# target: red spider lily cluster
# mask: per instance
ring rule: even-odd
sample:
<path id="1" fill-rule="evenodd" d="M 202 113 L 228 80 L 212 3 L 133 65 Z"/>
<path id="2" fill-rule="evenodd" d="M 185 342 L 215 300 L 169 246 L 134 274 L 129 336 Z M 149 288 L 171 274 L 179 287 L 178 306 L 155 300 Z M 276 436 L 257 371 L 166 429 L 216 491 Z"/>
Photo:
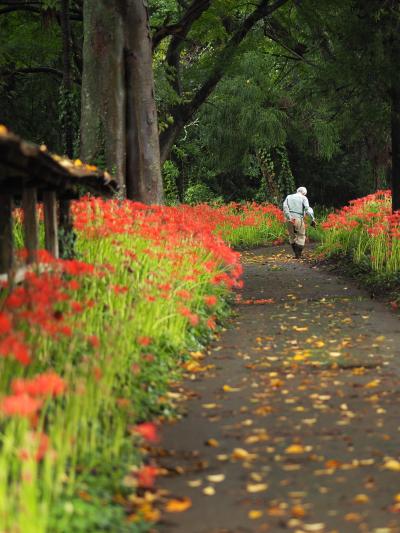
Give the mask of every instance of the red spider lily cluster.
<path id="1" fill-rule="evenodd" d="M 134 268 L 139 254 L 157 260 L 167 258 L 172 267 L 179 268 L 184 261 L 189 261 L 192 266 L 190 272 L 181 280 L 157 278 L 156 274 L 145 281 L 146 290 L 142 297 L 149 302 L 174 297 L 177 311 L 192 328 L 198 326 L 201 319 L 196 309 L 192 307 L 193 293 L 189 288 L 179 288 L 179 283 L 185 282 L 195 286 L 201 276 L 206 276 L 210 284 L 219 285 L 228 289 L 242 286 L 240 278 L 242 271 L 239 254 L 233 251 L 216 233 L 221 226 L 229 224 L 234 226 L 253 224 L 257 217 L 269 212 L 279 218 L 281 212 L 272 206 L 240 206 L 235 204 L 217 209 L 206 206 L 189 207 L 183 206 L 174 208 L 144 205 L 137 202 L 83 198 L 73 204 L 74 225 L 77 232 L 92 240 L 111 239 L 116 253 L 122 254 L 130 268 Z M 94 304 L 76 296 L 81 286 L 80 277 L 96 275 L 100 279 L 106 272 L 113 273 L 112 265 L 95 265 L 76 260 L 56 260 L 45 251 L 38 251 L 39 270 L 27 272 L 24 283 L 9 290 L 3 285 L 5 293 L 0 310 L 0 356 L 20 364 L 28 378 L 16 377 L 8 382 L 9 392 L 0 399 L 0 412 L 6 417 L 26 418 L 34 428 L 40 412 L 49 401 L 65 394 L 69 387 L 66 381 L 51 368 L 42 368 L 35 355 L 35 339 L 47 337 L 54 340 L 74 337 L 75 333 L 71 319 Z M 148 247 L 139 251 L 120 246 L 118 235 L 141 237 Z M 143 424 L 137 428 L 137 432 L 154 443 L 157 439 L 154 426 Z M 215 294 L 202 295 L 203 305 L 211 309 L 219 302 Z M 139 335 L 136 340 L 138 347 L 144 349 L 152 345 L 153 339 L 147 335 Z M 108 286 L 117 295 L 125 295 L 130 288 L 117 283 L 112 283 Z M 99 348 L 99 339 L 94 335 L 86 334 L 86 341 L 94 350 Z M 104 371 L 94 364 L 91 371 L 94 381 L 100 382 Z M 216 316 L 212 315 L 205 318 L 204 325 L 213 331 L 216 327 Z M 143 354 L 143 360 L 146 364 L 154 361 L 154 354 Z M 19 250 L 20 260 L 26 260 L 26 250 Z M 140 372 L 140 366 L 134 363 L 131 373 Z M 14 217 L 22 222 L 22 213 L 18 209 Z"/>
<path id="2" fill-rule="evenodd" d="M 387 190 L 380 190 L 373 194 L 351 201 L 349 205 L 334 213 L 330 214 L 325 222 L 321 225 L 324 230 L 323 241 L 325 248 L 325 252 L 337 251 L 345 253 L 350 253 L 354 261 L 368 260 L 373 270 L 391 273 L 397 271 L 400 266 L 400 211 L 392 213 L 391 208 L 391 192 Z"/>
<path id="3" fill-rule="evenodd" d="M 41 494 L 56 494 L 63 490 L 62 484 L 54 488 L 54 479 L 63 479 L 59 474 L 96 449 L 96 439 L 116 457 L 126 440 L 144 450 L 145 445 L 159 442 L 157 424 L 146 420 L 162 412 L 163 393 L 171 378 L 171 371 L 180 367 L 185 350 L 190 350 L 194 339 L 203 339 L 217 328 L 223 300 L 231 289 L 242 287 L 240 255 L 227 245 L 223 237 L 236 229 L 245 233 L 254 226 L 273 227 L 269 235 L 280 236 L 274 225 L 283 224 L 283 215 L 277 207 L 252 204 L 212 207 L 207 205 L 170 207 L 148 206 L 132 201 L 104 200 L 87 197 L 73 203 L 74 224 L 77 235 L 77 250 L 82 260 L 56 260 L 44 250 L 38 253 L 39 268 L 30 269 L 21 285 L 0 288 L 0 419 L 14 447 L 8 451 L 0 448 L 0 459 L 12 469 L 11 461 L 23 461 L 26 468 L 35 460 L 43 463 L 35 470 L 36 482 L 47 486 L 37 491 L 36 509 L 40 509 Z M 134 487 L 144 490 L 153 488 L 158 470 L 155 465 L 134 466 L 130 477 Z M 25 504 L 22 500 L 19 505 L 10 505 L 9 525 L 18 521 Z M 5 474 L 0 482 L 0 491 L 10 492 L 10 502 L 15 493 L 7 485 L 9 477 Z M 40 477 L 53 464 L 56 477 Z M 17 225 L 22 223 L 22 213 L 17 211 L 15 215 Z M 26 250 L 19 250 L 20 261 L 26 260 Z M 15 486 L 25 481 L 16 477 Z"/>
<path id="4" fill-rule="evenodd" d="M 226 208 L 217 209 L 204 205 L 194 207 L 186 206 L 173 207 L 159 206 L 150 206 L 130 201 L 107 201 L 97 198 L 84 198 L 73 205 L 75 228 L 94 238 L 114 236 L 120 234 L 141 236 L 152 242 L 152 246 L 144 250 L 148 255 L 157 258 L 157 253 L 167 257 L 178 266 L 189 255 L 194 265 L 198 265 L 193 271 L 192 282 L 204 271 L 213 272 L 221 263 L 230 266 L 229 272 L 218 273 L 213 279 L 214 284 L 225 284 L 228 288 L 241 286 L 239 279 L 242 273 L 242 268 L 239 261 L 240 255 L 235 252 L 216 234 L 216 230 L 224 224 L 249 224 L 238 215 L 230 214 Z M 196 241 L 196 247 L 212 254 L 212 259 L 203 263 L 197 250 L 185 250 L 182 255 L 182 246 L 185 241 L 189 243 Z M 272 210 L 281 213 L 273 206 L 259 206 L 254 212 L 264 214 Z M 137 257 L 132 250 L 125 250 L 126 256 L 133 260 Z M 184 290 L 180 292 L 181 299 L 189 299 L 190 295 Z M 167 284 L 164 291 L 168 292 Z M 155 250 L 161 248 L 161 252 Z"/>
<path id="5" fill-rule="evenodd" d="M 390 202 L 391 198 L 391 194 L 390 190 L 380 190 L 373 194 L 350 201 L 348 206 L 344 207 L 338 211 L 330 214 L 325 222 L 320 225 L 324 229 L 331 229 L 350 230 L 362 226 L 367 226 L 370 234 L 379 233 L 385 226 L 386 230 L 388 226 L 393 222 L 398 221 L 398 215 L 392 215 Z"/>
<path id="6" fill-rule="evenodd" d="M 77 276 L 93 274 L 94 266 L 78 261 L 70 261 L 56 260 L 45 251 L 39 251 L 39 259 L 44 270 L 42 272 L 28 271 L 25 276 L 24 282 L 10 290 L 3 284 L 5 295 L 0 313 L 0 356 L 5 359 L 13 359 L 29 372 L 31 368 L 40 368 L 40 362 L 35 359 L 35 339 L 47 337 L 56 341 L 73 335 L 73 331 L 67 319 L 78 312 L 74 296 L 80 285 Z M 47 400 L 64 394 L 67 388 L 65 380 L 51 368 L 28 378 L 15 378 L 11 380 L 10 387 L 11 394 L 3 396 L 0 402 L 0 411 L 5 417 L 28 418 L 32 428 L 36 427 L 38 415 Z M 48 447 L 48 436 L 41 432 L 32 432 L 33 447 L 38 449 L 34 455 L 38 460 L 42 459 Z"/>
<path id="7" fill-rule="evenodd" d="M 231 203 L 220 207 L 214 207 L 207 204 L 201 204 L 194 206 L 182 205 L 177 207 L 155 206 L 149 206 L 135 202 L 105 201 L 93 198 L 86 198 L 75 204 L 74 209 L 76 227 L 100 235 L 108 235 L 136 231 L 131 222 L 139 222 L 146 236 L 157 236 L 153 233 L 162 226 L 163 234 L 167 231 L 169 236 L 183 234 L 201 236 L 212 236 L 211 240 L 215 242 L 215 231 L 224 226 L 235 228 L 241 226 L 253 226 L 266 223 L 265 215 L 269 215 L 279 221 L 284 222 L 282 210 L 272 204 L 262 205 L 254 203 L 246 204 Z M 157 237 L 162 239 L 162 234 Z M 206 238 L 205 242 L 210 243 Z"/>

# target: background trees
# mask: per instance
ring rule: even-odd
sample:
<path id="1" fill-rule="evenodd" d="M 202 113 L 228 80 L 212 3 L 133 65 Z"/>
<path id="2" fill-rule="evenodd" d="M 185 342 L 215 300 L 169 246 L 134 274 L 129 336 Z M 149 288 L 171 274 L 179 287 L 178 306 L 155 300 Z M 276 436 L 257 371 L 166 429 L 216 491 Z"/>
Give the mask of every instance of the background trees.
<path id="1" fill-rule="evenodd" d="M 338 205 L 353 197 L 388 185 L 392 178 L 395 205 L 400 205 L 400 97 L 398 28 L 400 16 L 397 2 L 376 0 L 360 1 L 274 0 L 248 4 L 234 0 L 151 0 L 149 7 L 150 35 L 147 27 L 147 13 L 137 11 L 143 2 L 119 0 L 111 9 L 105 1 L 56 0 L 36 1 L 0 0 L 0 96 L 5 104 L 0 111 L 0 119 L 18 132 L 59 151 L 71 151 L 108 168 L 126 180 L 129 196 L 159 202 L 163 195 L 157 164 L 156 128 L 150 59 L 150 36 L 164 184 L 169 201 L 200 198 L 249 199 L 280 201 L 282 196 L 300 182 L 309 186 L 314 202 Z M 148 58 L 135 63 L 133 49 Z"/>

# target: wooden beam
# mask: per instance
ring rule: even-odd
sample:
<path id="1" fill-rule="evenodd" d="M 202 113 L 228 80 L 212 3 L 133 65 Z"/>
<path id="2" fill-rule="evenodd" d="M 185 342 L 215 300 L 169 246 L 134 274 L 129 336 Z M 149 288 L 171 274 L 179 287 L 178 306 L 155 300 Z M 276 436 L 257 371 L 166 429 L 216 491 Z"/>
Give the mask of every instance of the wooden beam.
<path id="1" fill-rule="evenodd" d="M 55 191 L 44 191 L 43 194 L 44 216 L 45 232 L 45 247 L 55 258 L 59 257 L 58 231 L 57 208 L 57 197 Z"/>
<path id="2" fill-rule="evenodd" d="M 38 246 L 38 228 L 37 205 L 37 192 L 36 188 L 24 188 L 22 196 L 22 206 L 24 213 L 24 224 L 25 246 L 28 253 L 28 257 L 27 259 L 28 263 L 32 263 L 36 261 Z"/>
<path id="3" fill-rule="evenodd" d="M 7 273 L 12 269 L 14 261 L 13 225 L 12 216 L 13 203 L 12 196 L 7 194 L 0 194 L 0 273 Z"/>

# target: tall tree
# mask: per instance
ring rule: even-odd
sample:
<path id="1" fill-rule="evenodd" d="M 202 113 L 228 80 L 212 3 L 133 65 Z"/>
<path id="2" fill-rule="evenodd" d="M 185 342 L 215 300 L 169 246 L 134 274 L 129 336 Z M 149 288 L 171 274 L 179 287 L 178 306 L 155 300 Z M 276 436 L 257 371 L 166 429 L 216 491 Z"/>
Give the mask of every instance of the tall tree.
<path id="1" fill-rule="evenodd" d="M 61 119 L 63 132 L 65 141 L 65 150 L 68 157 L 73 158 L 73 126 L 72 122 L 73 118 L 72 101 L 72 86 L 71 63 L 71 31 L 69 15 L 70 9 L 70 0 L 61 0 L 60 11 L 60 15 L 62 38 L 63 73 L 61 92 L 62 107 L 63 106 Z"/>
<path id="2" fill-rule="evenodd" d="M 121 184 L 125 185 L 128 198 L 149 202 L 158 203 L 163 201 L 163 189 L 161 176 L 158 137 L 158 126 L 154 92 L 154 86 L 152 66 L 152 42 L 149 28 L 148 9 L 143 0 L 120 0 L 114 4 L 105 0 L 84 0 L 84 30 L 81 131 L 81 156 L 86 160 L 98 160 L 103 156 L 107 167 L 115 173 Z"/>
<path id="3" fill-rule="evenodd" d="M 399 35 L 400 27 L 400 9 L 397 2 L 391 1 L 390 20 L 391 28 L 389 41 L 389 53 L 391 74 L 390 79 L 391 121 L 391 139 L 392 161 L 392 207 L 393 211 L 400 210 L 400 39 Z"/>

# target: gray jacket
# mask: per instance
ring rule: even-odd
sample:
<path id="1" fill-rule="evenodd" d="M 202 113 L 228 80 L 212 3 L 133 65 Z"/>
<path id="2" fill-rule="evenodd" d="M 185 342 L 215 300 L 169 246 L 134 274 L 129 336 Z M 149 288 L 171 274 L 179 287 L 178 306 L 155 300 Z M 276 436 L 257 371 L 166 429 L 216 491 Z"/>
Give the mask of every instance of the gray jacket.
<path id="1" fill-rule="evenodd" d="M 305 214 L 308 214 L 314 221 L 314 215 L 312 210 L 309 205 L 307 197 L 300 193 L 295 193 L 287 196 L 283 204 L 283 209 L 286 220 L 290 220 L 294 218 L 304 218 Z"/>

